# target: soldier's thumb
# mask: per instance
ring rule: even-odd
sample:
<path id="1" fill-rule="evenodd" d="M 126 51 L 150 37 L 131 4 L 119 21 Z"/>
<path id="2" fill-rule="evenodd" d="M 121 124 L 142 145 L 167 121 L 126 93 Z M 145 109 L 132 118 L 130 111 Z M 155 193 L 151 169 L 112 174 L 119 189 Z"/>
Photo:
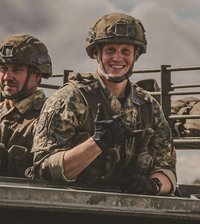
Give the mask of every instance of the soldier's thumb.
<path id="1" fill-rule="evenodd" d="M 99 103 L 97 107 L 97 112 L 96 116 L 95 121 L 100 121 L 105 119 L 104 116 L 103 108 L 101 103 Z"/>

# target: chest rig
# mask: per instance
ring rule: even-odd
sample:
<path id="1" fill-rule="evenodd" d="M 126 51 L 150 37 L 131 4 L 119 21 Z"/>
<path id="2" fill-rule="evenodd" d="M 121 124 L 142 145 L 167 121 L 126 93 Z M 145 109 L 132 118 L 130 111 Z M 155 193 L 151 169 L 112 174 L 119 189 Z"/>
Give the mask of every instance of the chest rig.
<path id="1" fill-rule="evenodd" d="M 79 133 L 88 132 L 91 137 L 94 131 L 94 121 L 97 111 L 97 106 L 100 102 L 102 104 L 104 112 L 106 119 L 110 119 L 111 116 L 116 115 L 116 113 L 111 106 L 103 91 L 102 87 L 99 81 L 93 74 L 89 73 L 75 73 L 73 72 L 69 74 L 67 85 L 71 85 L 75 87 L 84 101 L 87 106 L 87 113 L 85 119 L 83 123 L 79 128 Z M 132 156 L 128 159 L 122 159 L 125 161 L 120 161 L 120 167 L 130 170 L 130 175 L 132 175 L 131 169 L 128 168 L 133 165 L 133 161 L 135 165 L 136 163 L 134 170 L 139 173 L 144 173 L 151 164 L 152 163 L 152 159 L 148 152 L 148 148 L 147 145 L 149 141 L 150 135 L 144 131 L 137 135 L 132 145 L 127 147 L 133 147 L 137 149 L 136 156 L 134 156 L 134 162 Z M 139 125 L 136 129 L 145 129 L 153 127 L 153 113 L 152 104 L 148 100 L 143 100 L 144 97 L 142 92 L 135 90 L 138 94 L 138 97 L 141 98 L 138 105 L 140 113 L 140 119 L 141 121 Z M 95 176 L 102 175 L 97 172 L 90 172 L 93 166 L 93 170 L 98 169 L 102 170 L 102 167 L 99 167 L 98 161 L 94 161 L 84 172 L 84 179 L 89 176 L 89 173 Z M 106 175 L 114 177 L 118 175 L 119 171 L 115 171 L 116 165 L 119 161 L 117 158 L 116 161 L 111 163 L 111 165 L 107 165 L 108 168 L 106 172 L 110 174 Z M 105 160 L 109 160 L 106 156 Z M 91 178 L 94 180 L 94 177 Z M 130 150 L 133 151 L 133 149 Z"/>

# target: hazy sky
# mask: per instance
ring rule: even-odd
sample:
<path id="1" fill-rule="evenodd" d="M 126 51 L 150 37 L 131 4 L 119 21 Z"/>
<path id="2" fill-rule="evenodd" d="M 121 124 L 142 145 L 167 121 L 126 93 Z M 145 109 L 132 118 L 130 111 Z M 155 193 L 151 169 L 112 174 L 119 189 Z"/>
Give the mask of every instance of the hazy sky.
<path id="1" fill-rule="evenodd" d="M 140 19 L 145 28 L 148 44 L 146 54 L 141 56 L 137 63 L 135 64 L 135 68 L 156 68 L 163 64 L 169 64 L 173 66 L 184 66 L 199 65 L 200 51 L 199 36 L 200 38 L 200 0 L 105 0 L 39 0 L 0 0 L 0 17 L 1 25 L 0 40 L 10 34 L 24 32 L 34 35 L 42 40 L 48 47 L 53 63 L 53 72 L 58 73 L 63 72 L 64 69 L 70 69 L 78 71 L 94 71 L 96 63 L 87 57 L 85 50 L 85 38 L 92 23 L 100 17 L 105 14 L 113 12 L 125 12 Z M 192 78 L 196 80 L 196 76 Z"/>
<path id="2" fill-rule="evenodd" d="M 146 31 L 147 43 L 147 53 L 141 56 L 135 66 L 136 69 L 151 68 L 159 68 L 161 64 L 168 64 L 174 66 L 187 66 L 200 65 L 200 0 L 31 0 L 0 0 L 0 16 L 1 26 L 0 39 L 4 38 L 8 35 L 16 33 L 29 33 L 41 39 L 47 46 L 53 62 L 53 71 L 56 73 L 62 73 L 64 69 L 70 69 L 78 71 L 94 71 L 96 63 L 87 56 L 85 49 L 85 41 L 89 28 L 93 22 L 103 15 L 113 12 L 123 12 L 131 15 L 141 20 Z M 196 162 L 191 159 L 192 169 L 189 169 L 184 165 L 188 158 L 182 156 L 179 160 L 179 178 L 180 182 L 184 182 L 191 181 L 195 178 L 197 178 L 200 173 L 195 164 L 198 165 L 199 161 L 196 155 L 192 157 Z M 189 74 L 184 72 L 179 73 L 177 80 L 180 83 L 189 82 L 187 83 L 200 82 L 200 70 Z M 195 175 L 192 175 L 192 171 L 196 170 Z"/>

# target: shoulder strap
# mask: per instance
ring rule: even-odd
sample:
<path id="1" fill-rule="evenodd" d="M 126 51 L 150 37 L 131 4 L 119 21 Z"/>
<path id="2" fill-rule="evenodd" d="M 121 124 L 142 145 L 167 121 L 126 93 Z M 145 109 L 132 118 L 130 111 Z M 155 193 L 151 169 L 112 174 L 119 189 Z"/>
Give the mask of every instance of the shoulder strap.
<path id="1" fill-rule="evenodd" d="M 145 127 L 143 128 L 148 128 L 153 126 L 154 124 L 153 114 L 153 110 L 152 103 L 145 103 L 147 104 L 142 104 L 141 107 L 141 111 L 142 125 Z"/>
<path id="2" fill-rule="evenodd" d="M 84 89 L 87 92 L 92 91 L 90 90 L 96 89 L 100 86 L 99 82 L 92 73 L 82 73 L 74 72 L 70 72 L 68 78 L 68 82 L 70 82 L 74 84 L 74 85 L 80 89 Z"/>
<path id="3" fill-rule="evenodd" d="M 100 102 L 104 108 L 105 116 L 109 117 L 115 115 L 115 114 L 114 110 L 112 108 L 106 98 L 103 92 L 102 88 L 98 79 L 97 80 L 93 73 L 75 73 L 73 72 L 69 74 L 69 78 L 67 83 L 65 84 L 68 85 L 73 85 L 77 92 L 83 100 L 87 106 L 87 113 L 84 121 L 80 129 L 85 128 L 93 132 L 93 122 L 90 120 L 94 120 L 96 115 L 97 110 L 97 106 Z M 87 128 L 85 127 L 88 126 Z"/>
<path id="4" fill-rule="evenodd" d="M 139 107 L 141 112 L 141 122 L 138 123 L 139 127 L 137 127 L 138 129 L 143 128 L 148 128 L 153 126 L 154 125 L 153 112 L 153 101 L 155 101 L 155 100 L 148 92 L 137 85 L 132 83 L 132 87 L 135 95 L 135 101 L 137 101 Z"/>

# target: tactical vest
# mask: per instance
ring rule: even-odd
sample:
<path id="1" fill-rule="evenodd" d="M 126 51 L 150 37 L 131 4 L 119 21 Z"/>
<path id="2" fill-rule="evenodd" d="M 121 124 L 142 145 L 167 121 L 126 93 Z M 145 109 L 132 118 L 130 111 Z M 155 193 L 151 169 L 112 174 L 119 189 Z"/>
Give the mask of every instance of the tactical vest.
<path id="1" fill-rule="evenodd" d="M 92 134 L 94 130 L 93 123 L 97 110 L 97 106 L 100 102 L 101 103 L 103 107 L 106 119 L 110 119 L 110 116 L 116 115 L 116 112 L 114 111 L 106 98 L 106 97 L 99 82 L 92 73 L 78 73 L 70 72 L 69 75 L 67 85 L 73 85 L 79 92 L 82 98 L 88 106 L 87 116 L 86 116 L 84 124 L 79 128 L 84 128 L 84 130 L 87 125 L 87 130 L 89 130 L 89 133 Z M 154 121 L 153 120 L 153 111 L 152 104 L 149 99 L 145 99 L 147 100 L 143 100 L 143 103 L 139 105 L 141 113 L 141 123 L 135 128 L 140 129 L 151 127 L 152 127 Z M 138 96 L 142 98 L 147 97 L 143 92 L 138 92 Z M 93 125 L 88 125 L 91 123 Z M 138 89 L 140 89 L 139 86 Z M 93 122 L 88 122 L 91 121 Z"/>
<path id="2" fill-rule="evenodd" d="M 93 74 L 89 73 L 70 73 L 66 85 L 73 85 L 77 90 L 84 101 L 88 108 L 87 114 L 83 123 L 79 130 L 74 142 L 80 144 L 80 138 L 82 142 L 88 138 L 88 137 L 93 135 L 94 129 L 94 121 L 96 114 L 97 110 L 97 106 L 100 102 L 103 107 L 105 118 L 108 119 L 117 113 L 114 111 L 106 98 L 99 81 Z M 125 158 L 118 160 L 116 150 L 110 151 L 111 154 L 110 159 L 116 161 L 109 161 L 110 165 L 106 164 L 107 168 L 103 167 L 102 169 L 103 164 L 107 161 L 109 157 L 102 154 L 95 160 L 91 163 L 89 167 L 82 172 L 79 177 L 80 183 L 83 179 L 83 183 L 94 183 L 107 181 L 113 182 L 117 179 L 121 169 L 127 169 L 127 175 L 132 175 L 132 170 L 134 170 L 134 167 L 128 168 L 137 162 L 137 159 L 140 153 L 140 149 L 145 146 L 141 143 L 144 143 L 145 134 L 146 133 L 142 132 L 135 137 L 131 142 L 127 143 L 127 148 L 128 146 L 131 153 L 136 150 L 134 158 L 130 157 L 125 163 L 126 158 Z M 153 127 L 154 123 L 153 116 L 153 109 L 152 104 L 149 99 L 140 101 L 144 102 L 139 105 L 140 117 L 140 121 L 134 129 L 143 129 Z M 140 92 L 139 91 L 138 95 L 141 99 L 145 97 L 144 93 Z M 122 158 L 123 155 L 119 156 Z M 133 87 L 136 88 L 136 86 Z"/>

